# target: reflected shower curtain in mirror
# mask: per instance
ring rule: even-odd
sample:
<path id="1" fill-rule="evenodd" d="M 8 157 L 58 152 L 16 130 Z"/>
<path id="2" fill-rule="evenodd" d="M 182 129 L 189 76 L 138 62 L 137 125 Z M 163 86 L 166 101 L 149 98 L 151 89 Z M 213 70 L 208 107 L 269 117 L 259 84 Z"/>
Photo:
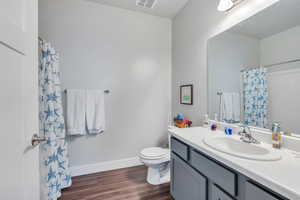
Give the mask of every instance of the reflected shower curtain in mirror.
<path id="1" fill-rule="evenodd" d="M 57 54 L 50 44 L 40 39 L 39 44 L 40 50 L 39 79 L 39 115 L 40 135 L 43 135 L 47 137 L 47 142 L 40 146 L 41 189 L 41 199 L 56 200 L 61 194 L 61 189 L 71 185 L 71 179 L 67 154 L 67 145 L 65 139 L 65 126 L 63 114 L 62 103 L 59 66 L 58 60 L 59 58 Z"/>
<path id="2" fill-rule="evenodd" d="M 264 68 L 255 68 L 257 69 L 252 69 L 242 72 L 243 81 L 244 115 L 244 123 L 250 126 L 254 126 L 258 127 L 267 128 L 267 98 L 268 98 L 267 79 L 266 74 L 268 69 Z"/>

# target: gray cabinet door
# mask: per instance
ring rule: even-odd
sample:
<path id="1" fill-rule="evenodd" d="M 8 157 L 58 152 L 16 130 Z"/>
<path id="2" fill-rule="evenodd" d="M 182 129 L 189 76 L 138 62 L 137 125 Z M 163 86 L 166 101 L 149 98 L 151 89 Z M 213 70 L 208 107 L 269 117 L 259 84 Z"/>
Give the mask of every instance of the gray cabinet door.
<path id="1" fill-rule="evenodd" d="M 171 160 L 171 193 L 173 197 L 176 200 L 206 200 L 207 198 L 207 180 L 206 178 L 202 176 L 177 156 L 176 155 L 172 153 Z"/>

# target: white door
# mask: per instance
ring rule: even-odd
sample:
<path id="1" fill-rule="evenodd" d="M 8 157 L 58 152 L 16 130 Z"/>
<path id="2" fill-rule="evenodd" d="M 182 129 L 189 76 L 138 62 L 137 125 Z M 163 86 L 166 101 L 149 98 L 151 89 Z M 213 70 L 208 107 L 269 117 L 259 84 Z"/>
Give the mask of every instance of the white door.
<path id="1" fill-rule="evenodd" d="M 0 132 L 0 179 L 0 200 L 39 200 L 39 170 L 38 147 L 32 148 L 30 143 L 32 135 L 38 132 L 38 57 L 37 4 L 37 0 L 0 0 Z"/>

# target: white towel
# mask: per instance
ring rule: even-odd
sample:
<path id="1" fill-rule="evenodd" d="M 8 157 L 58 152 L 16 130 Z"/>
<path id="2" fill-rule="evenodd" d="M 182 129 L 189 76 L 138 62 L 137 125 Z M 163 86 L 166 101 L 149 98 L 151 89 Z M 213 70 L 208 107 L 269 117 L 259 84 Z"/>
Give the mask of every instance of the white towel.
<path id="1" fill-rule="evenodd" d="M 84 135 L 86 134 L 85 129 L 85 123 L 86 103 L 86 94 L 85 90 L 67 90 L 67 117 L 66 115 L 67 121 L 67 133 L 70 135 Z"/>
<path id="2" fill-rule="evenodd" d="M 223 93 L 222 97 L 221 98 L 221 118 L 223 121 L 230 122 L 232 120 L 233 114 L 232 96 L 232 94 L 230 93 Z"/>
<path id="3" fill-rule="evenodd" d="M 232 105 L 233 111 L 233 118 L 232 116 L 233 122 L 240 122 L 240 113 L 241 115 L 240 110 L 240 95 L 237 93 L 232 93 L 232 100 L 233 104 L 232 102 L 233 107 Z"/>
<path id="4" fill-rule="evenodd" d="M 220 110 L 221 120 L 224 121 L 234 123 L 240 122 L 240 95 L 237 93 L 223 93 L 222 97 L 221 98 L 221 112 Z"/>
<path id="5" fill-rule="evenodd" d="M 100 90 L 87 90 L 86 93 L 86 117 L 88 133 L 91 134 L 97 134 L 102 133 L 105 129 L 105 124 L 104 95 L 104 91 Z"/>

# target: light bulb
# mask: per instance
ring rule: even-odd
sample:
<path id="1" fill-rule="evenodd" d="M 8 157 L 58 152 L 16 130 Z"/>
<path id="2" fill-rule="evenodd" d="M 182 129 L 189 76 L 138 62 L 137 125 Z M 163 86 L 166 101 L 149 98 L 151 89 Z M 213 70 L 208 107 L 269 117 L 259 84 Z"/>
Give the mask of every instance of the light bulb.
<path id="1" fill-rule="evenodd" d="M 233 4 L 232 0 L 220 0 L 220 2 L 217 9 L 218 9 L 218 11 L 224 12 L 229 10 L 234 6 L 234 2 Z"/>

